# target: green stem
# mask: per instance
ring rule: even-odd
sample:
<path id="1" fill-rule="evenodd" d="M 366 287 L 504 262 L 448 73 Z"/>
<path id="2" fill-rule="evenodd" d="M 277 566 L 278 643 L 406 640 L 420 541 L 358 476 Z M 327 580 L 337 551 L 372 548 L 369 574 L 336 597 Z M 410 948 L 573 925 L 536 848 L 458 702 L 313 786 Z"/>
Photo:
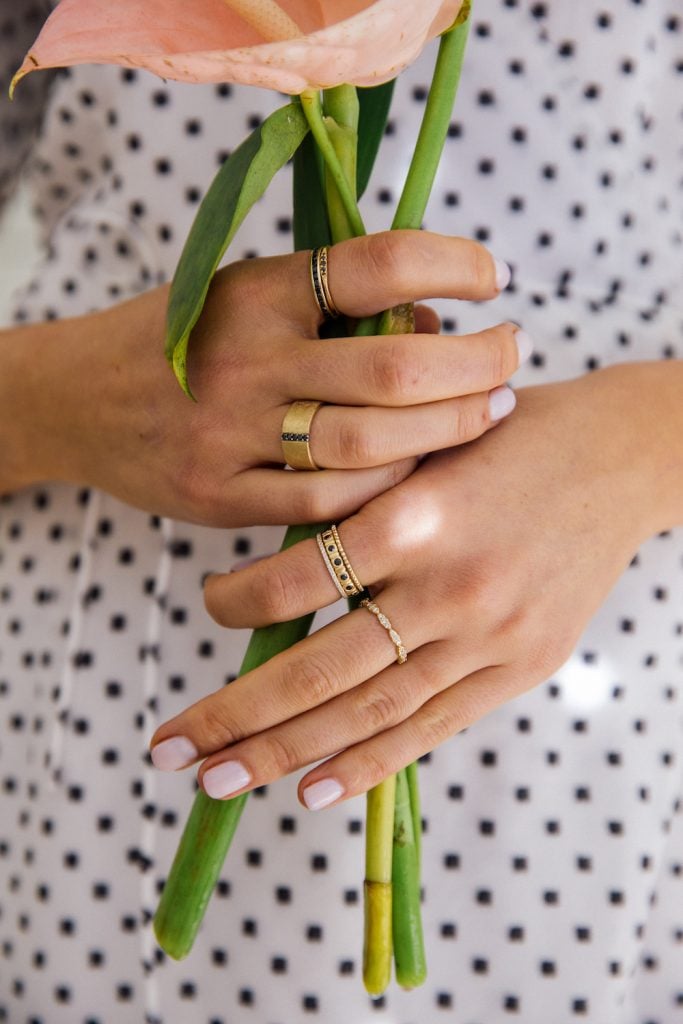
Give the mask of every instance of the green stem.
<path id="1" fill-rule="evenodd" d="M 359 108 L 357 90 L 351 85 L 342 85 L 323 92 L 324 125 L 356 205 Z M 355 232 L 329 167 L 325 164 L 325 192 L 328 217 L 334 243 L 356 236 Z"/>
<path id="2" fill-rule="evenodd" d="M 300 97 L 303 110 L 320 151 L 331 176 L 337 189 L 354 236 L 366 235 L 366 231 L 355 199 L 355 180 L 353 190 L 350 185 L 338 158 L 326 127 L 319 93 L 314 90 L 306 90 Z"/>
<path id="3" fill-rule="evenodd" d="M 154 928 L 159 945 L 174 959 L 183 959 L 191 949 L 247 799 L 248 793 L 226 801 L 210 799 L 200 790 L 196 795 L 154 918 Z M 240 676 L 252 670 L 305 637 L 309 631 L 314 615 L 308 615 L 294 621 L 261 628 L 253 632 L 240 671 Z M 288 528 L 282 545 L 283 549 L 315 535 L 321 526 L 297 526 Z"/>
<path id="4" fill-rule="evenodd" d="M 468 4 L 463 21 L 459 16 L 456 26 L 441 38 L 434 74 L 419 135 L 402 194 L 392 224 L 393 229 L 410 228 L 420 229 L 446 139 L 462 68 L 470 21 Z"/>
<path id="5" fill-rule="evenodd" d="M 420 904 L 420 853 L 415 830 L 410 787 L 407 776 L 407 770 L 403 769 L 396 777 L 396 792 L 393 837 L 393 852 L 392 875 L 393 901 L 392 905 L 394 958 L 398 984 L 407 989 L 415 988 L 423 983 L 426 977 L 426 962 Z"/>
<path id="6" fill-rule="evenodd" d="M 406 780 L 408 785 L 413 826 L 413 832 L 415 845 L 417 850 L 418 862 L 418 869 L 421 863 L 422 831 L 422 823 L 418 777 L 418 767 L 417 762 L 412 762 L 405 768 Z"/>
<path id="7" fill-rule="evenodd" d="M 366 863 L 364 893 L 364 929 L 363 978 L 366 990 L 372 995 L 381 995 L 389 984 L 391 973 L 392 941 L 392 880 L 393 830 L 396 777 L 391 776 L 367 793 L 366 802 Z"/>

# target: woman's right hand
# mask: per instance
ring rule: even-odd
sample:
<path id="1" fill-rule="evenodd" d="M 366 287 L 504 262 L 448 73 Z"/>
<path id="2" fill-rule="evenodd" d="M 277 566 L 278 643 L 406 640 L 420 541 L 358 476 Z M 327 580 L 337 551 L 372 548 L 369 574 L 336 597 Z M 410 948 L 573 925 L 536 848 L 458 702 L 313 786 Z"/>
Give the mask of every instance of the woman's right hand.
<path id="1" fill-rule="evenodd" d="M 420 454 L 467 442 L 482 434 L 515 404 L 504 383 L 528 352 L 528 341 L 514 324 L 502 324 L 472 336 L 440 337 L 435 313 L 422 309 L 416 325 L 423 334 L 320 340 L 318 334 L 322 318 L 311 287 L 308 252 L 235 263 L 217 273 L 190 344 L 189 378 L 197 403 L 183 396 L 163 356 L 166 286 L 101 313 L 5 332 L 0 406 L 5 445 L 2 490 L 49 478 L 95 485 L 131 504 L 156 513 L 213 526 L 315 522 L 346 516 L 411 473 Z M 362 317 L 395 305 L 433 296 L 479 300 L 496 297 L 508 271 L 476 242 L 421 232 L 388 232 L 340 243 L 329 250 L 329 284 L 335 304 L 347 317 Z M 284 472 L 280 438 L 283 416 L 297 398 L 323 402 L 312 423 L 310 449 L 320 472 Z"/>

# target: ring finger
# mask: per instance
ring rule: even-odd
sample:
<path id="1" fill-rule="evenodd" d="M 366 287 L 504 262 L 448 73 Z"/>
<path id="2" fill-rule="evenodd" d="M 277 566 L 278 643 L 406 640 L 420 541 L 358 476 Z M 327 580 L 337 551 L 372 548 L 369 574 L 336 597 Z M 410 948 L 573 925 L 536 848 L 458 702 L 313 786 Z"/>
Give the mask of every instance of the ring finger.
<path id="1" fill-rule="evenodd" d="M 169 771 L 184 767 L 229 745 L 284 722 L 334 698 L 379 673 L 397 660 L 397 646 L 375 616 L 364 609 L 358 609 L 325 627 L 218 691 L 202 699 L 158 729 L 151 740 L 152 758 L 156 766 Z M 398 631 L 406 623 L 411 622 L 410 635 L 402 636 L 408 650 L 413 650 L 434 639 L 426 622 L 416 621 L 409 603 L 388 591 L 382 595 L 382 608 Z"/>
<path id="2" fill-rule="evenodd" d="M 391 408 L 324 405 L 318 409 L 311 423 L 309 447 L 312 459 L 319 468 L 336 469 L 357 469 L 383 465 L 409 457 L 458 445 L 475 439 L 513 410 L 516 402 L 514 392 L 505 384 L 488 392 L 414 406 L 399 410 Z M 287 407 L 281 407 L 260 420 L 259 440 L 262 445 L 255 458 L 262 463 L 285 462 L 279 437 Z"/>
<path id="3" fill-rule="evenodd" d="M 390 666 L 371 679 L 320 706 L 214 754 L 203 763 L 198 774 L 199 784 L 210 797 L 220 799 L 232 796 L 241 791 L 272 782 L 294 771 L 367 740 L 409 719 L 425 702 L 451 684 L 455 677 L 467 675 L 481 665 L 481 659 L 471 654 L 465 659 L 454 657 L 452 644 L 430 644 L 417 651 L 406 666 Z"/>
<path id="4" fill-rule="evenodd" d="M 223 574 L 211 574 L 205 581 L 204 594 L 207 610 L 219 625 L 232 628 L 259 627 L 292 620 L 335 603 L 341 596 L 332 578 L 331 565 L 327 563 L 315 539 L 308 539 L 236 571 Z M 407 551 L 395 552 L 390 543 L 379 541 L 368 520 L 368 515 L 362 512 L 345 520 L 338 527 L 340 538 L 355 574 L 364 587 L 381 587 L 391 578 L 399 563 L 405 564 Z M 398 528 L 393 533 L 402 534 Z"/>

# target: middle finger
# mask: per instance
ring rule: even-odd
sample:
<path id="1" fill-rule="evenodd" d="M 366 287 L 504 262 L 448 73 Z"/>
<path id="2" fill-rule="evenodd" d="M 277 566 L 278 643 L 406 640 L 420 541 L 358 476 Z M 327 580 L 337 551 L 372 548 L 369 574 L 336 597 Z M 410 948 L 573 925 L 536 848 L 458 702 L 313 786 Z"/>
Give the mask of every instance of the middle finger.
<path id="1" fill-rule="evenodd" d="M 487 391 L 504 383 L 517 369 L 530 350 L 530 339 L 513 323 L 503 323 L 474 334 L 455 336 L 414 334 L 334 339 L 318 342 L 307 340 L 288 342 L 281 355 L 283 372 L 279 384 L 284 391 L 281 397 L 284 402 L 307 399 L 342 405 L 368 405 L 402 407 Z"/>
<path id="2" fill-rule="evenodd" d="M 151 743 L 153 761 L 157 767 L 168 770 L 184 767 L 226 746 L 276 725 L 326 702 L 372 677 L 396 660 L 396 649 L 386 630 L 364 609 L 358 609 L 328 625 L 217 692 L 206 697 L 160 727 L 153 736 Z M 426 623 L 413 622 L 409 604 L 398 596 L 387 593 L 382 597 L 383 609 L 399 633 L 403 622 L 411 622 L 411 635 L 402 637 L 410 651 L 434 638 L 425 632 Z"/>

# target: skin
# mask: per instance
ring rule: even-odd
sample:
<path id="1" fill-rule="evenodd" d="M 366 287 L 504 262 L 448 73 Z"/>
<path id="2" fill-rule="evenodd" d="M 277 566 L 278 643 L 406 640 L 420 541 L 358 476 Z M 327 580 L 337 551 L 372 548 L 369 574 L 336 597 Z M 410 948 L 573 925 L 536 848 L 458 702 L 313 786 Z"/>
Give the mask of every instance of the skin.
<path id="1" fill-rule="evenodd" d="M 569 656 L 582 631 L 640 545 L 649 536 L 683 522 L 683 361 L 619 365 L 576 380 L 519 390 L 516 413 L 473 443 L 427 457 L 411 477 L 374 500 L 340 525 L 340 535 L 354 569 L 402 637 L 410 652 L 407 664 L 397 665 L 392 643 L 366 609 L 355 610 L 160 727 L 151 745 L 173 736 L 186 736 L 198 750 L 200 784 L 206 789 L 209 769 L 226 761 L 238 761 L 252 777 L 237 793 L 268 782 L 327 757 L 299 782 L 299 797 L 305 805 L 307 788 L 324 779 L 337 780 L 340 800 L 359 794 L 500 705 L 551 675 Z M 258 626 L 330 605 L 337 597 L 314 541 L 309 541 L 235 573 L 210 578 L 206 586 L 207 609 L 220 624 L 233 627 Z"/>
<path id="2" fill-rule="evenodd" d="M 514 324 L 499 325 L 472 337 L 435 336 L 439 320 L 426 308 L 418 314 L 418 336 L 325 340 L 321 359 L 320 314 L 311 288 L 307 252 L 289 256 L 235 263 L 217 274 L 192 342 L 188 374 L 197 404 L 184 397 L 162 355 L 167 289 L 162 287 L 99 314 L 0 332 L 3 372 L 0 376 L 0 435 L 3 439 L 0 491 L 10 491 L 45 479 L 91 484 L 147 511 L 215 527 L 312 522 L 348 515 L 413 471 L 419 453 L 468 442 L 490 428 L 489 393 L 503 385 L 519 363 Z M 471 241 L 418 232 L 393 232 L 341 243 L 330 252 L 330 279 L 338 308 L 358 318 L 400 302 L 435 296 L 485 300 L 497 296 L 495 261 L 485 248 Z M 311 452 L 321 472 L 282 472 L 281 424 L 291 401 L 310 397 L 329 403 L 317 412 L 311 433 Z"/>

